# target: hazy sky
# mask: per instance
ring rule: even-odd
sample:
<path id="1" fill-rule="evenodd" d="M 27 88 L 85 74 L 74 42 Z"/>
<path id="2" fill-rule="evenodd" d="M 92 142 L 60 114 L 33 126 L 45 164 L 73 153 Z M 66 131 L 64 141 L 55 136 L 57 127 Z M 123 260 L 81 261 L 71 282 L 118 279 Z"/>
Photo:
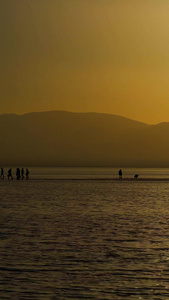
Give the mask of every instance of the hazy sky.
<path id="1" fill-rule="evenodd" d="M 169 0 L 0 0 L 0 1 L 0 113 L 16 113 L 20 114 L 33 111 L 54 110 L 64 110 L 80 112 L 86 112 L 91 111 L 117 114 L 149 123 L 156 123 L 169 120 Z"/>

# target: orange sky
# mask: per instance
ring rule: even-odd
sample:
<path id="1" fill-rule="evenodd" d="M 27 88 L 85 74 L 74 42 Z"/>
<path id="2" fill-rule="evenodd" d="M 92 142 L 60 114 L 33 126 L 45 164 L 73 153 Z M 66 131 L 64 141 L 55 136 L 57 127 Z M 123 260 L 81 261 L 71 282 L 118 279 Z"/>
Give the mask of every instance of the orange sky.
<path id="1" fill-rule="evenodd" d="M 168 16 L 169 6 L 168 0 L 91 0 L 0 0 L 0 65 L 1 69 L 0 76 L 0 113 L 16 113 L 20 114 L 32 111 L 55 110 L 65 110 L 79 112 L 87 111 L 103 112 L 120 115 L 148 123 L 157 123 L 169 120 L 169 20 Z"/>

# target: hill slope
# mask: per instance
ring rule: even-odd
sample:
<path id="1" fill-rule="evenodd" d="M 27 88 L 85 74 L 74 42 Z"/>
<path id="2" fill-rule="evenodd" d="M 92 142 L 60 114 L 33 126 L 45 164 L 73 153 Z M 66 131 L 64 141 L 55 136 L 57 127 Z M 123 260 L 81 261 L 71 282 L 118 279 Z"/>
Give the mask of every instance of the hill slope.
<path id="1" fill-rule="evenodd" d="M 168 153 L 169 147 L 169 123 L 163 123 L 156 125 L 149 125 L 122 117 L 114 115 L 94 113 L 73 113 L 61 111 L 51 111 L 53 112 L 31 113 L 19 116 L 12 114 L 0 115 L 1 140 L 0 143 L 0 162 L 2 165 L 35 166 L 112 166 L 130 167 L 139 166 L 169 167 L 169 157 Z"/>

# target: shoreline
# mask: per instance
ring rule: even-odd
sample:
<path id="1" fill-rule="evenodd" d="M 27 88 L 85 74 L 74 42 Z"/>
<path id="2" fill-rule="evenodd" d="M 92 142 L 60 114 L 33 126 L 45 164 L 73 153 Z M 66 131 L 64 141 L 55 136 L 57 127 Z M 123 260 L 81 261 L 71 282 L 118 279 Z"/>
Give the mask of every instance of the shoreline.
<path id="1" fill-rule="evenodd" d="M 125 178 L 121 179 L 115 178 L 36 178 L 22 179 L 18 180 L 14 178 L 15 179 L 8 179 L 10 180 L 3 178 L 5 179 L 0 179 L 0 181 L 23 181 L 21 182 L 30 181 L 107 181 L 124 182 L 139 182 L 162 181 L 169 181 L 169 178 L 140 178 L 136 179 L 132 178 Z"/>

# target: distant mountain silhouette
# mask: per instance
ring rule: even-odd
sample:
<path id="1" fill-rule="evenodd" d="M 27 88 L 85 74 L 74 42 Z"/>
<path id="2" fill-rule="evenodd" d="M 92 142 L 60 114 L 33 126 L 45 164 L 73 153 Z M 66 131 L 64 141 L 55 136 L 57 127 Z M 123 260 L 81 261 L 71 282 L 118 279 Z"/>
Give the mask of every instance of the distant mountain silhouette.
<path id="1" fill-rule="evenodd" d="M 119 116 L 107 114 L 95 113 L 75 113 L 60 111 L 53 111 L 49 112 L 30 113 L 23 115 L 8 114 L 0 115 L 1 138 L 0 143 L 0 164 L 4 165 L 29 166 L 96 166 L 119 167 L 169 167 L 169 123 L 161 123 L 157 125 L 149 125 Z"/>

